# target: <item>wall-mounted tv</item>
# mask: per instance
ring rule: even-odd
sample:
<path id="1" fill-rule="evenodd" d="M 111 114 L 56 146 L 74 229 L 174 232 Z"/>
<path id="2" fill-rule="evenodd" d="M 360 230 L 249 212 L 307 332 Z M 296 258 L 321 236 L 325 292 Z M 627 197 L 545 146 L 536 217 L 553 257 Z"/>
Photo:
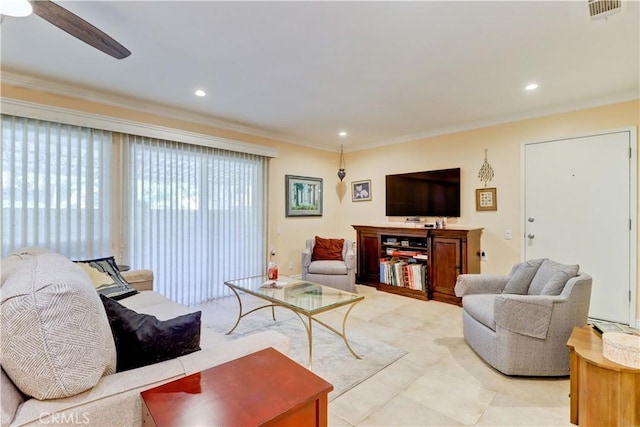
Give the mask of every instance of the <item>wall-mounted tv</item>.
<path id="1" fill-rule="evenodd" d="M 429 217 L 460 217 L 460 168 L 449 169 L 417 172 L 391 175 L 386 175 L 386 216 Z"/>

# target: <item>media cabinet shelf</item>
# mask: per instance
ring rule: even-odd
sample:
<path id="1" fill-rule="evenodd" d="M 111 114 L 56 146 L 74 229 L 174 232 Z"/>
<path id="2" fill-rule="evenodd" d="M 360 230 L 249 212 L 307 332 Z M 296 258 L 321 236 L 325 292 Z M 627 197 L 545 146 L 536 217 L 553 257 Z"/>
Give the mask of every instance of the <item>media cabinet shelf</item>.
<path id="1" fill-rule="evenodd" d="M 443 229 L 417 228 L 366 225 L 352 225 L 357 233 L 356 247 L 357 251 L 357 282 L 364 285 L 375 286 L 378 290 L 423 300 L 435 300 L 460 305 L 462 300 L 455 296 L 454 288 L 458 274 L 480 273 L 480 241 L 482 228 L 459 227 L 450 227 Z M 385 284 L 380 281 L 380 259 L 392 257 L 387 252 L 388 248 L 404 251 L 414 251 L 426 256 L 414 260 L 426 264 L 425 281 L 426 287 L 424 291 Z M 396 242 L 389 242 L 393 238 Z"/>
<path id="2" fill-rule="evenodd" d="M 415 250 L 426 251 L 426 247 L 418 246 L 405 246 L 398 244 L 388 243 L 384 242 L 381 244 L 385 247 L 401 249 L 408 249 Z"/>
<path id="3" fill-rule="evenodd" d="M 375 284 L 366 284 L 371 286 L 375 286 L 378 290 L 390 293 L 396 294 L 413 298 L 427 301 L 429 299 L 427 292 L 413 289 L 390 285 L 382 283 Z"/>

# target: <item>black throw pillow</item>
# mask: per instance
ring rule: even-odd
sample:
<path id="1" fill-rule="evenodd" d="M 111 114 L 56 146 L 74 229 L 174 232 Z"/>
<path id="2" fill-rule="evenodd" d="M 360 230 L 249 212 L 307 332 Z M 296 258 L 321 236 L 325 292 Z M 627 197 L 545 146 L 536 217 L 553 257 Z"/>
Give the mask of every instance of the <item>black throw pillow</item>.
<path id="1" fill-rule="evenodd" d="M 111 298 L 100 295 L 110 324 L 115 343 L 117 354 L 117 373 L 167 360 L 191 353 L 200 350 L 201 311 L 187 314 L 165 321 L 158 320 L 155 316 L 138 313 L 125 307 Z"/>

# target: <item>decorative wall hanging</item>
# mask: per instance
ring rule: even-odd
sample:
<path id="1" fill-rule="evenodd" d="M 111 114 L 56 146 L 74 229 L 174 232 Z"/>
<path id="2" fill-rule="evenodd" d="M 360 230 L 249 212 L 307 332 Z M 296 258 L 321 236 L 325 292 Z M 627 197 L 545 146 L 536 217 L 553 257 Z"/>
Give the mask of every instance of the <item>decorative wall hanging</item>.
<path id="1" fill-rule="evenodd" d="M 351 183 L 352 187 L 352 202 L 368 201 L 372 201 L 371 194 L 371 180 L 364 180 L 360 181 L 354 181 Z"/>
<path id="2" fill-rule="evenodd" d="M 494 175 L 494 171 L 488 161 L 487 154 L 488 150 L 485 148 L 485 159 L 479 171 L 478 176 L 479 180 L 484 182 L 484 189 L 476 189 L 476 211 L 493 211 L 497 210 L 497 188 L 487 188 L 487 183 L 493 179 Z"/>
<path id="3" fill-rule="evenodd" d="M 343 150 L 343 146 L 341 145 L 340 155 L 339 164 L 339 169 L 337 173 L 337 175 L 339 178 L 341 182 L 342 182 L 346 175 L 345 164 Z"/>
<path id="4" fill-rule="evenodd" d="M 285 181 L 286 217 L 311 216 L 322 216 L 322 178 L 317 178 L 289 175 L 285 175 Z"/>
<path id="5" fill-rule="evenodd" d="M 479 171 L 478 176 L 479 180 L 484 182 L 484 187 L 487 188 L 487 182 L 492 180 L 494 176 L 494 171 L 489 163 L 487 157 L 487 152 L 489 151 L 485 148 L 485 157 L 484 162 Z"/>

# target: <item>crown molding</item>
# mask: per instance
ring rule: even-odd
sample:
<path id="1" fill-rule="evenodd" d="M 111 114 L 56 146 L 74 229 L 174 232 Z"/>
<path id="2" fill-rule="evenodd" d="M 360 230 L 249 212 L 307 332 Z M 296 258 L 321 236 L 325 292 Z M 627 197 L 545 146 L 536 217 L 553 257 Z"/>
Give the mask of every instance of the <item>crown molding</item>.
<path id="1" fill-rule="evenodd" d="M 330 152 L 338 152 L 340 148 L 319 146 L 316 142 L 293 138 L 289 135 L 225 121 L 203 114 L 116 94 L 33 76 L 2 70 L 2 82 L 11 85 L 113 106 L 150 114 L 170 117 L 194 123 L 237 132 Z M 343 152 L 353 152 L 393 145 L 439 136 L 552 115 L 640 99 L 640 95 L 636 89 L 600 97 L 534 110 L 528 112 L 434 129 L 424 132 L 400 136 L 396 138 L 382 140 L 346 147 Z M 139 126 L 149 126 L 140 122 Z"/>
<path id="2" fill-rule="evenodd" d="M 299 145 L 299 141 L 292 140 L 290 136 L 279 133 L 222 120 L 212 116 L 169 106 L 119 94 L 97 90 L 92 88 L 83 87 L 46 78 L 2 70 L 2 82 L 10 85 L 73 98 L 85 101 L 103 104 L 149 114 L 163 116 L 194 123 L 222 129 Z"/>
<path id="3" fill-rule="evenodd" d="M 534 110 L 524 113 L 505 116 L 499 118 L 470 122 L 453 126 L 440 128 L 421 133 L 411 134 L 392 139 L 378 141 L 365 145 L 351 146 L 349 152 L 359 151 L 374 148 L 404 143 L 439 136 L 462 132 L 515 122 L 533 119 L 551 115 L 565 113 L 635 100 L 640 100 L 640 92 L 631 90 L 618 93 L 576 102 L 559 105 L 547 108 Z"/>
<path id="4" fill-rule="evenodd" d="M 278 157 L 277 149 L 256 144 L 171 128 L 134 121 L 106 116 L 75 110 L 7 98 L 1 98 L 0 111 L 6 114 L 79 126 L 173 141 L 202 146 L 270 157 Z"/>

